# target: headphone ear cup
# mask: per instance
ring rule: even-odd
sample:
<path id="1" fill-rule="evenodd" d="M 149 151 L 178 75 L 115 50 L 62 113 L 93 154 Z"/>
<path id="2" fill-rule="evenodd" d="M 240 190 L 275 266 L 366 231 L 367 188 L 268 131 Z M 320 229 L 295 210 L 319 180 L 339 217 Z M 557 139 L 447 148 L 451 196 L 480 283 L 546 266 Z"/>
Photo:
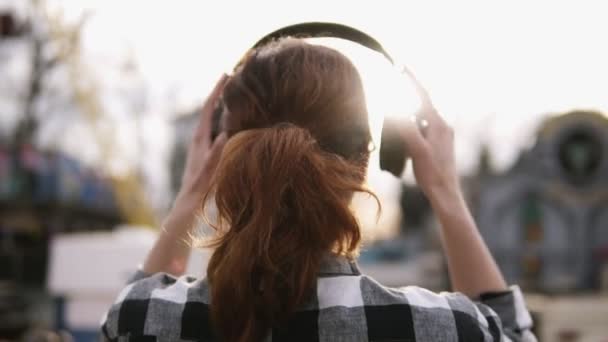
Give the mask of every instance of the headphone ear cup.
<path id="1" fill-rule="evenodd" d="M 224 111 L 224 106 L 223 101 L 219 100 L 212 114 L 211 131 L 211 140 L 214 141 L 219 134 L 220 134 L 222 129 L 221 127 L 222 115 Z"/>
<path id="2" fill-rule="evenodd" d="M 379 155 L 380 163 L 380 169 L 389 172 L 400 179 L 405 169 L 409 156 L 407 156 L 405 143 L 398 129 L 399 125 L 392 121 L 392 119 L 385 119 L 383 123 L 381 138 Z"/>

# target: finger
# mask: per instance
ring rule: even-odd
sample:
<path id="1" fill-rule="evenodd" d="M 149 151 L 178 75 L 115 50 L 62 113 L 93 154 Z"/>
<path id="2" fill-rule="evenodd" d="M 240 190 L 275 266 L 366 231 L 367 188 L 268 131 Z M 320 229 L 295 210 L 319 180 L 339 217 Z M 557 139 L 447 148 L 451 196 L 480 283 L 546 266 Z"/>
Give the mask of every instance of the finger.
<path id="1" fill-rule="evenodd" d="M 405 65 L 402 68 L 402 73 L 406 74 L 410 78 L 417 93 L 419 97 L 421 102 L 421 106 L 418 115 L 420 120 L 428 120 L 429 125 L 436 126 L 446 125 L 444 118 L 440 115 L 436 109 L 433 104 L 429 93 L 427 90 L 416 77 L 412 71 Z"/>
<path id="2" fill-rule="evenodd" d="M 211 112 L 215 109 L 215 105 L 217 101 L 221 96 L 224 87 L 229 78 L 226 74 L 222 74 L 222 75 L 205 101 L 203 105 L 203 112 Z"/>
<path id="3" fill-rule="evenodd" d="M 421 84 L 414 74 L 407 66 L 403 65 L 401 72 L 406 75 L 410 78 L 415 89 L 421 101 L 421 106 L 422 110 L 429 108 L 433 108 L 432 101 L 428 92 L 425 87 Z"/>
<path id="4" fill-rule="evenodd" d="M 203 105 L 201 112 L 201 117 L 197 128 L 194 137 L 196 141 L 201 141 L 204 143 L 210 143 L 211 137 L 212 122 L 213 116 L 213 112 L 221 95 L 228 78 L 227 74 L 223 74 L 219 81 L 216 84 L 214 88 L 206 99 Z"/>
<path id="5" fill-rule="evenodd" d="M 221 154 L 226 143 L 228 139 L 227 133 L 223 132 L 215 139 L 209 151 L 209 157 L 208 155 L 207 165 L 211 170 L 215 170 L 220 159 Z"/>
<path id="6" fill-rule="evenodd" d="M 414 160 L 419 158 L 427 154 L 428 148 L 428 144 L 425 138 L 419 128 L 417 124 L 414 120 L 404 120 L 398 124 L 402 125 L 401 126 L 400 132 L 406 146 L 406 151 Z"/>

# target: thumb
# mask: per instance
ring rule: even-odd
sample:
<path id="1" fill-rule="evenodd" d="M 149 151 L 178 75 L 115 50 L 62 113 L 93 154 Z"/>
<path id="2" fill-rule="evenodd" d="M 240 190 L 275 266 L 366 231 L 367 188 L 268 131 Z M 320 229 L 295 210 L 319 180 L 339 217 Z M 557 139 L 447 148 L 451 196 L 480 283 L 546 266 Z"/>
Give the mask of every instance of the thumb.
<path id="1" fill-rule="evenodd" d="M 400 128 L 401 137 L 405 143 L 405 147 L 407 152 L 413 159 L 417 159 L 427 154 L 428 148 L 428 144 L 415 121 L 410 119 L 405 120 L 400 120 L 399 124 Z"/>

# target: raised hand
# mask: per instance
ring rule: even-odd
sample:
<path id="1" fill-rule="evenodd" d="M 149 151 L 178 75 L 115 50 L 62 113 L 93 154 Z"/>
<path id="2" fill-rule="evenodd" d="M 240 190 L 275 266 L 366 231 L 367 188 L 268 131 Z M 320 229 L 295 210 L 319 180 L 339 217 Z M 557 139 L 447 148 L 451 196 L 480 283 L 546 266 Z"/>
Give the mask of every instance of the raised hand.
<path id="1" fill-rule="evenodd" d="M 473 218 L 468 208 L 461 191 L 456 170 L 454 151 L 454 131 L 445 121 L 434 107 L 428 93 L 408 69 L 403 70 L 410 76 L 414 83 L 420 96 L 422 105 L 416 120 L 406 120 L 401 131 L 406 144 L 407 151 L 412 159 L 415 176 L 419 185 L 427 196 L 442 227 L 442 242 L 447 259 L 451 282 L 454 290 L 462 292 L 473 298 L 487 292 L 505 291 L 507 287 L 504 279 L 493 258 L 479 233 Z M 427 121 L 427 127 L 421 129 L 419 123 L 422 119 Z"/>
<path id="2" fill-rule="evenodd" d="M 221 134 L 213 141 L 211 136 L 212 122 L 212 114 L 221 96 L 224 86 L 229 78 L 224 74 L 205 101 L 202 108 L 200 121 L 188 149 L 186 164 L 182 178 L 182 182 L 178 197 L 183 196 L 199 200 L 207 189 L 216 167 L 224 145 L 227 139 L 225 134 Z"/>
<path id="3" fill-rule="evenodd" d="M 225 134 L 221 134 L 213 142 L 211 138 L 211 123 L 213 110 L 222 93 L 228 77 L 224 75 L 218 82 L 213 90 L 204 103 L 201 114 L 201 119 L 189 147 L 186 164 L 179 193 L 171 210 L 163 222 L 161 233 L 155 244 L 149 253 L 143 267 L 145 273 L 152 274 L 159 272 L 165 272 L 175 275 L 182 275 L 186 269 L 190 252 L 189 238 L 191 229 L 195 224 L 196 213 L 200 207 L 202 198 L 210 186 L 210 182 L 220 157 L 222 149 L 227 139 Z"/>
<path id="4" fill-rule="evenodd" d="M 409 69 L 404 68 L 403 72 L 411 78 L 421 100 L 421 108 L 414 118 L 403 123 L 402 136 L 406 144 L 407 153 L 411 156 L 413 164 L 414 174 L 419 185 L 431 201 L 435 196 L 443 196 L 446 191 L 459 192 L 459 185 L 455 162 L 454 149 L 454 131 L 441 116 L 434 106 L 428 93 Z"/>

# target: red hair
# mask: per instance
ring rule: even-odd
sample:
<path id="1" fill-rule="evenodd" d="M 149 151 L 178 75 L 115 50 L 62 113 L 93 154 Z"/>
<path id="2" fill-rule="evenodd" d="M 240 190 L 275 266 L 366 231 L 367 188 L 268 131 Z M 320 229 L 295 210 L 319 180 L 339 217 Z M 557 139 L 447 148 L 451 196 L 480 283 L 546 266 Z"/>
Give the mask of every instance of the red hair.
<path id="1" fill-rule="evenodd" d="M 245 58 L 225 87 L 223 97 L 226 108 L 222 125 L 229 136 L 214 177 L 212 190 L 206 195 L 214 194 L 219 216 L 216 226 L 220 234 L 207 245 L 215 247 L 207 272 L 211 290 L 211 317 L 216 334 L 224 341 L 262 341 L 274 326 L 278 325 L 308 299 L 314 289 L 320 262 L 326 253 L 335 253 L 354 258 L 360 242 L 360 227 L 349 206 L 354 192 L 368 192 L 363 185 L 369 156 L 370 134 L 363 88 L 358 72 L 348 59 L 333 49 L 309 44 L 297 39 L 283 39 L 254 51 Z"/>

